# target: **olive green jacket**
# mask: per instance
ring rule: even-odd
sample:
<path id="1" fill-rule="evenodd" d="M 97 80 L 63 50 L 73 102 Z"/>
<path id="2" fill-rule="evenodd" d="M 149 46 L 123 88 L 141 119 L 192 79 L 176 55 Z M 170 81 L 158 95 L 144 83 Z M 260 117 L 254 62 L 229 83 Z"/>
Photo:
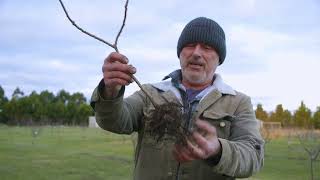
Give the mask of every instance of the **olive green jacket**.
<path id="1" fill-rule="evenodd" d="M 220 160 L 216 165 L 212 166 L 204 160 L 197 160 L 182 164 L 180 168 L 180 180 L 220 180 L 248 177 L 260 170 L 263 165 L 264 155 L 264 142 L 260 135 L 258 122 L 255 117 L 250 98 L 242 93 L 235 91 L 229 86 L 225 84 L 218 78 L 217 82 L 202 99 L 199 103 L 195 113 L 195 117 L 199 117 L 207 121 L 216 127 L 219 140 L 222 146 L 222 152 Z M 147 127 L 145 120 L 149 118 L 154 107 L 142 91 L 138 91 L 126 98 L 123 97 L 124 91 L 124 87 L 122 88 L 118 97 L 111 100 L 105 100 L 100 96 L 101 88 L 101 84 L 94 90 L 91 101 L 91 104 L 95 111 L 95 115 L 98 125 L 105 130 L 121 134 L 130 134 L 134 132 L 138 132 L 138 141 L 135 152 L 135 159 L 134 180 L 174 180 L 177 169 L 177 164 L 172 155 L 173 142 L 168 142 L 158 143 L 146 133 Z M 178 91 L 168 81 L 159 84 L 147 85 L 143 86 L 158 104 L 169 102 L 181 103 Z"/>

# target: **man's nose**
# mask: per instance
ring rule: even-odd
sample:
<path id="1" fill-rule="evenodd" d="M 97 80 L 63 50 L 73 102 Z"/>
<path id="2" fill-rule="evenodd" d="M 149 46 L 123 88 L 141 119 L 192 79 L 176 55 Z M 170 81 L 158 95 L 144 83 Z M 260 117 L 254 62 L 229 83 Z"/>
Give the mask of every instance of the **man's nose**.
<path id="1" fill-rule="evenodd" d="M 202 52 L 202 49 L 201 44 L 196 44 L 195 49 L 194 47 L 193 55 L 197 57 L 200 57 Z"/>

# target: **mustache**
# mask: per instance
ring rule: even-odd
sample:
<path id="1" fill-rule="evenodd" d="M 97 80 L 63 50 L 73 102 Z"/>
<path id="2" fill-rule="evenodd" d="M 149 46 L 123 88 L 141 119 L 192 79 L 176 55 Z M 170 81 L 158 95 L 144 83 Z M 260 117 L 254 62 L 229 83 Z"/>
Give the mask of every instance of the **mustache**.
<path id="1" fill-rule="evenodd" d="M 199 58 L 190 58 L 188 62 L 188 64 L 190 64 L 203 66 L 206 64 Z"/>

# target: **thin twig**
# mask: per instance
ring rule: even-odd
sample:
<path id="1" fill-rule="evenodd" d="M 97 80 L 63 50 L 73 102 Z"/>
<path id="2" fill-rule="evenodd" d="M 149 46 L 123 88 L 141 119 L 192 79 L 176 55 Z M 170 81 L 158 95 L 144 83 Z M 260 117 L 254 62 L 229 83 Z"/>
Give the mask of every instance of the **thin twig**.
<path id="1" fill-rule="evenodd" d="M 97 40 L 102 42 L 115 49 L 116 49 L 118 48 L 114 45 L 108 42 L 103 39 L 98 37 L 95 35 L 88 32 L 77 25 L 70 17 L 62 1 L 63 0 L 59 0 L 60 3 L 68 19 L 72 24 L 73 25 L 79 30 L 84 33 L 92 37 Z"/>
<path id="2" fill-rule="evenodd" d="M 125 7 L 124 17 L 123 20 L 122 25 L 116 37 L 114 45 L 101 38 L 96 36 L 96 35 L 90 33 L 80 27 L 72 20 L 67 11 L 62 1 L 63 0 L 59 0 L 60 3 L 68 19 L 72 24 L 74 26 L 79 30 L 84 33 L 95 39 L 104 43 L 111 47 L 118 53 L 119 53 L 118 47 L 117 46 L 118 40 L 125 25 L 125 23 L 127 15 L 127 9 L 129 0 L 126 0 Z M 157 107 L 157 105 L 153 99 L 151 97 L 149 93 L 143 88 L 141 84 L 138 80 L 133 74 L 132 76 L 133 80 L 135 81 L 140 88 L 146 95 L 150 100 L 154 107 Z"/>
<path id="3" fill-rule="evenodd" d="M 303 138 L 301 134 L 298 134 L 298 139 L 300 142 L 300 143 L 304 149 L 308 154 L 310 156 L 312 156 L 312 152 L 308 149 L 306 144 L 305 144 L 303 139 L 301 138 Z"/>
<path id="4" fill-rule="evenodd" d="M 115 45 L 116 49 L 117 52 L 117 46 L 118 40 L 123 29 L 125 25 L 127 14 L 127 9 L 129 0 L 126 0 L 125 9 L 125 11 L 122 25 L 116 37 L 114 45 Z"/>
<path id="5" fill-rule="evenodd" d="M 158 107 L 156 102 L 152 99 L 151 95 L 143 88 L 141 84 L 138 80 L 133 74 L 132 77 L 132 78 L 140 88 L 146 95 L 149 99 L 155 108 Z"/>
<path id="6" fill-rule="evenodd" d="M 318 146 L 316 155 L 315 155 L 314 159 L 316 160 L 318 156 L 320 153 L 320 146 Z"/>

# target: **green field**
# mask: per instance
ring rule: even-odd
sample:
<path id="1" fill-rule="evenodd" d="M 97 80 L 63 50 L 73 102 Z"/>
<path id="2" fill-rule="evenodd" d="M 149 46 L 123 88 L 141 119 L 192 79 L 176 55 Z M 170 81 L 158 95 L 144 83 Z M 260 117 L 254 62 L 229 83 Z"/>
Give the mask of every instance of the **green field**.
<path id="1" fill-rule="evenodd" d="M 0 126 L 0 180 L 23 180 L 28 179 L 33 180 L 42 179 L 40 180 L 53 179 L 58 180 L 62 179 L 73 180 L 87 180 L 96 179 L 119 180 L 131 179 L 133 167 L 133 148 L 131 136 L 117 135 L 95 128 L 67 127 L 44 127 L 40 128 Z M 303 180 L 310 179 L 309 166 L 309 162 L 305 153 L 299 148 L 288 148 L 288 143 L 286 137 L 278 140 L 274 140 L 267 144 L 266 149 L 265 165 L 262 171 L 250 179 L 274 180 L 277 179 L 292 179 Z M 315 176 L 320 180 L 320 163 L 318 159 L 315 165 Z M 289 146 L 292 147 L 299 146 L 298 142 Z"/>

